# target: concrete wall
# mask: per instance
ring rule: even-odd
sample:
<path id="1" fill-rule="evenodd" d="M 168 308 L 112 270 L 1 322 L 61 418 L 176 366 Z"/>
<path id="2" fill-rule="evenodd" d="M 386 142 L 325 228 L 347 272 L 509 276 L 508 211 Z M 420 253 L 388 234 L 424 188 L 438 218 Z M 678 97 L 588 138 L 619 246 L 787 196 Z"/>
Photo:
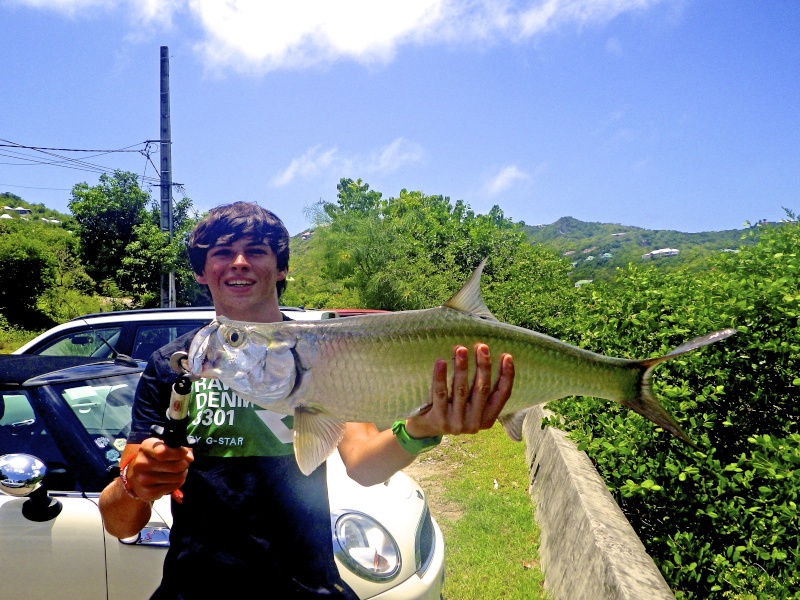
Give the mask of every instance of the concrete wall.
<path id="1" fill-rule="evenodd" d="M 535 506 L 535 518 L 541 530 L 540 555 L 546 590 L 556 600 L 674 600 L 673 594 L 637 536 L 584 452 L 579 452 L 563 432 L 552 428 L 541 429 L 540 422 L 546 411 L 537 405 L 528 415 L 524 427 L 527 461 L 531 474 L 529 491 Z"/>

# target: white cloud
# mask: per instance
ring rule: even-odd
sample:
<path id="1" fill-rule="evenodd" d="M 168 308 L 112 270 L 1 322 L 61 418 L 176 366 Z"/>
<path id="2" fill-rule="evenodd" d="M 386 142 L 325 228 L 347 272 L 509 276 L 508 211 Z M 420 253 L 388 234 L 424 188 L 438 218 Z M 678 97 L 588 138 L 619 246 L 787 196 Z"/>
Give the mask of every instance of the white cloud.
<path id="1" fill-rule="evenodd" d="M 335 147 L 323 151 L 318 144 L 306 151 L 301 157 L 293 159 L 288 167 L 281 173 L 275 176 L 271 182 L 274 187 L 282 187 L 287 185 L 297 178 L 309 178 L 327 170 L 337 161 L 337 155 L 338 151 Z"/>
<path id="2" fill-rule="evenodd" d="M 335 147 L 323 151 L 320 145 L 312 147 L 301 156 L 292 160 L 287 168 L 273 178 L 271 184 L 276 187 L 283 187 L 298 179 L 306 179 L 333 174 L 352 173 L 357 177 L 394 172 L 405 166 L 417 163 L 424 159 L 424 152 L 420 145 L 400 137 L 385 146 L 363 155 L 345 156 Z"/>
<path id="3" fill-rule="evenodd" d="M 307 0 L 291 2 L 264 2 L 260 0 L 188 0 L 192 12 L 199 17 L 207 36 L 197 47 L 212 68 L 227 67 L 266 72 L 275 69 L 295 69 L 342 60 L 352 60 L 366 64 L 391 60 L 401 45 L 412 44 L 495 42 L 501 39 L 523 40 L 558 26 L 574 24 L 581 26 L 607 22 L 622 13 L 645 8 L 666 0 L 530 0 L 524 3 L 505 0 L 362 0 Z"/>
<path id="4" fill-rule="evenodd" d="M 190 0 L 189 7 L 198 16 L 207 37 L 196 46 L 211 66 L 240 66 L 256 70 L 292 69 L 327 63 L 346 58 L 364 63 L 383 62 L 392 58 L 399 44 L 413 40 L 420 29 L 425 30 L 438 20 L 439 0 L 400 0 L 376 2 L 372 0 L 311 0 L 288 2 L 264 2 L 260 0 L 233 0 L 226 2 L 215 0 Z"/>
<path id="5" fill-rule="evenodd" d="M 394 172 L 407 165 L 418 163 L 423 159 L 424 153 L 422 147 L 401 137 L 396 139 L 388 145 L 376 152 L 364 165 L 364 170 L 368 173 L 389 173 Z"/>
<path id="6" fill-rule="evenodd" d="M 504 40 L 520 41 L 560 26 L 588 26 L 605 23 L 621 14 L 646 9 L 656 4 L 681 0 L 311 0 L 286 2 L 254 0 L 12 0 L 16 4 L 60 12 L 74 16 L 90 16 L 99 8 L 108 9 L 126 8 L 133 28 L 159 26 L 182 28 L 191 36 L 199 23 L 204 37 L 193 43 L 211 70 L 229 69 L 261 73 L 279 69 L 300 69 L 347 59 L 366 64 L 390 61 L 402 45 L 453 43 L 471 46 L 477 42 L 494 43 Z"/>
<path id="7" fill-rule="evenodd" d="M 530 7 L 519 12 L 519 19 L 522 37 L 527 37 L 561 25 L 576 24 L 580 26 L 587 26 L 606 23 L 623 13 L 647 9 L 664 1 L 662 0 L 543 0 L 539 2 L 532 2 Z"/>
<path id="8" fill-rule="evenodd" d="M 485 186 L 485 193 L 490 196 L 494 196 L 511 188 L 519 182 L 530 179 L 530 175 L 517 167 L 517 165 L 510 165 L 502 168 Z"/>

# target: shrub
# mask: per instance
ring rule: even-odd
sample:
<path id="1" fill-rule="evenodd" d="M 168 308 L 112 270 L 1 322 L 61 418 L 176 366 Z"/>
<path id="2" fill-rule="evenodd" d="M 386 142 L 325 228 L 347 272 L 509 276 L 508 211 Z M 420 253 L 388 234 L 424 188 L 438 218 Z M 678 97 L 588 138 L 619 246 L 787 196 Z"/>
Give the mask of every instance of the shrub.
<path id="1" fill-rule="evenodd" d="M 678 598 L 800 598 L 800 543 L 796 502 L 800 491 L 800 437 L 797 433 L 800 341 L 800 228 L 794 223 L 761 232 L 760 243 L 717 258 L 706 273 L 661 273 L 649 268 L 628 267 L 613 282 L 582 290 L 586 309 L 564 324 L 561 338 L 605 354 L 638 358 L 662 354 L 693 336 L 733 325 L 739 334 L 717 345 L 669 361 L 655 371 L 654 390 L 698 445 L 694 451 L 630 411 L 594 399 L 572 398 L 550 404 L 581 449 L 585 449 Z"/>
<path id="2" fill-rule="evenodd" d="M 28 331 L 10 324 L 4 315 L 0 314 L 0 354 L 9 354 L 40 333 L 41 332 Z"/>

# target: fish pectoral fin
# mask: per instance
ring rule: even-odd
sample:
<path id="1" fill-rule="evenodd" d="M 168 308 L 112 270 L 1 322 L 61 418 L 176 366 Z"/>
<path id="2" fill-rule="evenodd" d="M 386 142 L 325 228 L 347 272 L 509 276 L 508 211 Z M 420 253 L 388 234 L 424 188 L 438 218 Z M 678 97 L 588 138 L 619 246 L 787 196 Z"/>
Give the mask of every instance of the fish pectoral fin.
<path id="1" fill-rule="evenodd" d="M 295 409 L 294 416 L 294 448 L 295 456 L 298 466 L 303 474 L 308 475 L 312 472 L 330 456 L 343 438 L 345 430 L 345 422 L 339 419 L 321 409 L 309 406 L 300 406 Z"/>
<path id="2" fill-rule="evenodd" d="M 475 270 L 469 279 L 456 294 L 453 295 L 444 305 L 444 306 L 488 320 L 495 321 L 499 321 L 490 311 L 482 298 L 480 291 L 480 281 L 483 269 L 488 259 L 484 259 Z"/>
<path id="3" fill-rule="evenodd" d="M 525 418 L 532 407 L 506 414 L 501 414 L 498 419 L 509 437 L 513 440 L 518 442 L 522 440 L 522 431 Z"/>

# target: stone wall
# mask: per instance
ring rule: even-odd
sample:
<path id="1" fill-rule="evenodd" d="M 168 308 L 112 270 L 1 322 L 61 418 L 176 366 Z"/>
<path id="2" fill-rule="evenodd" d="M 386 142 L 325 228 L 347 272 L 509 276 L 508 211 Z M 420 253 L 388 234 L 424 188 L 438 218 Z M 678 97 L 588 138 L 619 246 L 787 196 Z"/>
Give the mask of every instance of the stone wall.
<path id="1" fill-rule="evenodd" d="M 538 405 L 529 414 L 523 427 L 527 461 L 530 471 L 530 492 L 535 508 L 535 518 L 541 530 L 540 555 L 546 590 L 556 600 L 674 600 L 674 596 L 663 577 L 584 452 L 580 452 L 564 433 L 550 427 L 541 430 L 540 421 L 546 412 Z"/>

